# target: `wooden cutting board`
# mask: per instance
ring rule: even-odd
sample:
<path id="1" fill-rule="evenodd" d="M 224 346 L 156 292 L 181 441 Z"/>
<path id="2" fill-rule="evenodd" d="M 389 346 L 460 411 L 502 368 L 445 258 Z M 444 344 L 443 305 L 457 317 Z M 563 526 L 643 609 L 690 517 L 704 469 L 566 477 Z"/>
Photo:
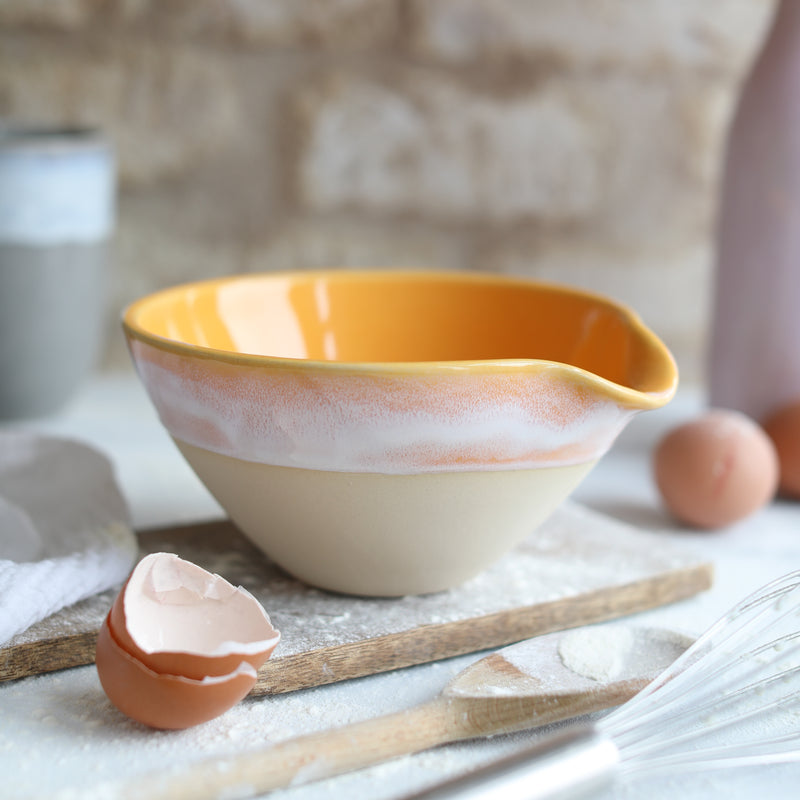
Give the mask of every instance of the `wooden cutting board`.
<path id="1" fill-rule="evenodd" d="M 139 533 L 142 552 L 171 551 L 248 589 L 259 599 L 282 634 L 281 644 L 261 671 L 253 694 L 282 693 L 501 646 L 547 632 L 615 618 L 687 598 L 711 586 L 712 566 L 656 533 L 641 531 L 576 505 L 568 503 L 526 541 L 479 576 L 455 589 L 433 595 L 398 598 L 361 598 L 338 595 L 311 588 L 286 575 L 259 552 L 227 520 Z M 0 648 L 0 682 L 93 662 L 97 632 L 118 590 L 112 590 L 88 599 L 42 621 Z"/>

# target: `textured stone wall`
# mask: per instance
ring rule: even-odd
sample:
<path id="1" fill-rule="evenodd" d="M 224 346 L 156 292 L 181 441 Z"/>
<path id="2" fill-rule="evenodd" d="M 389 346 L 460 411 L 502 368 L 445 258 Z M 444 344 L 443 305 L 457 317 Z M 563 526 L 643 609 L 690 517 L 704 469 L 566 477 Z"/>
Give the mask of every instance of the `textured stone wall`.
<path id="1" fill-rule="evenodd" d="M 113 310 L 146 291 L 176 282 L 231 272 L 346 265 L 421 266 L 486 270 L 540 277 L 601 290 L 633 305 L 673 348 L 686 379 L 701 378 L 708 310 L 717 173 L 731 103 L 773 8 L 769 0 L 177 0 L 0 0 L 0 116 L 28 122 L 85 123 L 103 126 L 116 145 L 120 162 L 120 203 Z M 115 317 L 109 324 L 108 364 L 127 363 Z"/>

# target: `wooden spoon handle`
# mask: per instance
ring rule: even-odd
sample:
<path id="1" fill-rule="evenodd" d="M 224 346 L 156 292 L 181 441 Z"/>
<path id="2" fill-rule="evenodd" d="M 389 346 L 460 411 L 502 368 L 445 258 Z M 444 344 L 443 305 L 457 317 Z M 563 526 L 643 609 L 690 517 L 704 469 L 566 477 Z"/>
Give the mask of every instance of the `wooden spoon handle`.
<path id="1" fill-rule="evenodd" d="M 208 800 L 250 797 L 278 788 L 303 784 L 360 769 L 449 742 L 535 727 L 621 703 L 635 691 L 632 683 L 603 692 L 586 692 L 554 698 L 502 696 L 461 698 L 443 695 L 415 708 L 333 729 L 290 739 L 266 748 L 182 765 L 176 769 L 146 776 L 110 793 L 117 800 Z"/>
<path id="2" fill-rule="evenodd" d="M 427 704 L 405 711 L 291 739 L 256 751 L 183 765 L 177 770 L 145 776 L 116 794 L 124 799 L 175 800 L 191 797 L 196 800 L 253 796 L 274 789 L 311 782 L 358 769 L 464 737 L 463 730 L 456 726 L 447 699 L 437 698 Z"/>

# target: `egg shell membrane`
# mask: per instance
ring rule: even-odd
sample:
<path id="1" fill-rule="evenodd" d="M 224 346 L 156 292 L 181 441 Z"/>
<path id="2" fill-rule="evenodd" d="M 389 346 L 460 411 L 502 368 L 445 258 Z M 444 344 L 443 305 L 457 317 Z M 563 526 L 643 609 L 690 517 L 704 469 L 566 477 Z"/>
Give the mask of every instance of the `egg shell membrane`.
<path id="1" fill-rule="evenodd" d="M 240 664 L 240 669 L 227 677 L 195 680 L 179 676 L 155 673 L 125 651 L 114 638 L 109 623 L 109 614 L 99 632 L 96 651 L 96 665 L 101 684 L 111 703 L 126 716 L 151 727 L 161 729 L 183 729 L 206 722 L 219 716 L 242 700 L 252 689 L 258 677 L 248 664 Z"/>
<path id="2" fill-rule="evenodd" d="M 149 556 L 136 567 L 112 605 L 108 623 L 115 639 L 124 650 L 150 669 L 160 674 L 177 675 L 198 680 L 205 678 L 229 675 L 244 661 L 257 670 L 268 660 L 280 640 L 280 634 L 272 625 L 258 602 L 248 594 L 253 606 L 253 612 L 263 620 L 262 638 L 255 642 L 242 642 L 242 650 L 218 655 L 213 655 L 187 650 L 160 650 L 149 652 L 139 646 L 129 629 L 125 611 L 126 596 L 134 574 L 141 565 L 146 569 Z M 188 562 L 181 562 L 198 570 L 202 569 Z M 202 613 L 202 608 L 198 605 L 197 614 Z M 164 556 L 169 554 L 153 554 L 157 556 Z"/>

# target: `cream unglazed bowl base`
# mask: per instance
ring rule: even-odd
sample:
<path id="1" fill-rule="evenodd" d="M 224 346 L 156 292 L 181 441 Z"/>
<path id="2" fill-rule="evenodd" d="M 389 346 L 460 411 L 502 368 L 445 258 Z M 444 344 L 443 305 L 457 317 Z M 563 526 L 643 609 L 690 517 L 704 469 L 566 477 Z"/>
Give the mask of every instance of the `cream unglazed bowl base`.
<path id="1" fill-rule="evenodd" d="M 247 537 L 280 567 L 308 584 L 336 592 L 370 596 L 398 596 L 436 592 L 456 586 L 474 576 L 532 533 L 580 482 L 595 463 L 534 469 L 394 475 L 327 471 L 265 465 L 222 455 L 175 440 L 184 457 Z"/>

